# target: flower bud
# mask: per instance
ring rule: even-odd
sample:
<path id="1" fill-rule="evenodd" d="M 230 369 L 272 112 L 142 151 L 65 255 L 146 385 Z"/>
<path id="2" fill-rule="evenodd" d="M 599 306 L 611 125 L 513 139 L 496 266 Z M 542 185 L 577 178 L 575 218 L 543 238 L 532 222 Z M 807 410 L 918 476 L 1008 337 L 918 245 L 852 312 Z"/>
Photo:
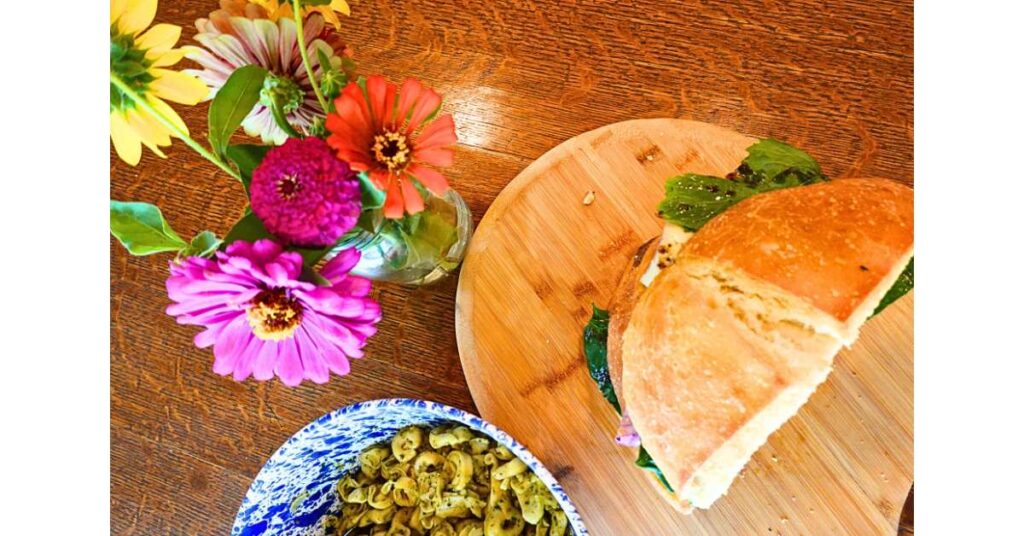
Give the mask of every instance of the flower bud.
<path id="1" fill-rule="evenodd" d="M 348 82 L 348 75 L 344 72 L 333 69 L 325 71 L 321 77 L 320 82 L 320 89 L 326 100 L 333 100 L 339 95 L 341 90 Z"/>
<path id="2" fill-rule="evenodd" d="M 293 81 L 285 77 L 277 76 L 273 74 L 268 74 L 264 81 L 263 86 L 260 92 L 260 103 L 270 108 L 276 108 L 285 114 L 289 114 L 297 110 L 304 100 L 303 90 Z"/>

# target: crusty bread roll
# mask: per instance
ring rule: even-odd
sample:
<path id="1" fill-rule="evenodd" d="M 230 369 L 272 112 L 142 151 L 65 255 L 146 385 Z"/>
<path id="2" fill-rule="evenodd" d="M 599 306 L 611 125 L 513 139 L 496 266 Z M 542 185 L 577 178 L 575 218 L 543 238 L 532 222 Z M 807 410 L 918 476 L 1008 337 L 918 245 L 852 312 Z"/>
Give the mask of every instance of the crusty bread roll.
<path id="1" fill-rule="evenodd" d="M 656 237 L 640 246 L 632 259 L 630 264 L 623 273 L 609 305 L 609 320 L 607 346 L 607 359 L 610 378 L 616 393 L 622 393 L 622 338 L 631 317 L 632 311 L 641 294 L 647 288 L 640 284 L 640 279 L 647 267 L 653 259 L 656 248 Z"/>
<path id="2" fill-rule="evenodd" d="M 710 221 L 685 244 L 674 265 L 661 272 L 635 305 L 622 341 L 620 399 L 624 401 L 644 445 L 675 490 L 679 508 L 707 508 L 726 491 L 737 474 L 766 439 L 798 410 L 830 372 L 835 353 L 855 340 L 859 329 L 913 255 L 913 193 L 909 188 L 881 179 L 847 179 L 765 193 L 749 198 Z"/>

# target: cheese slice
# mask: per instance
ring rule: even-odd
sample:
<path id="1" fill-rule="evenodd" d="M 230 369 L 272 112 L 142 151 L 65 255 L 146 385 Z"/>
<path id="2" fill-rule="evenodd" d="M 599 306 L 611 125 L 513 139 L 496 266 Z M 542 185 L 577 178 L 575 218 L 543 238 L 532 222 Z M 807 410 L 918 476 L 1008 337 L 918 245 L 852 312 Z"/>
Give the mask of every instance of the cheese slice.
<path id="1" fill-rule="evenodd" d="M 694 234 L 674 224 L 666 222 L 655 254 L 652 258 L 649 266 L 639 280 L 642 285 L 649 287 L 661 271 L 674 263 L 683 246 Z"/>

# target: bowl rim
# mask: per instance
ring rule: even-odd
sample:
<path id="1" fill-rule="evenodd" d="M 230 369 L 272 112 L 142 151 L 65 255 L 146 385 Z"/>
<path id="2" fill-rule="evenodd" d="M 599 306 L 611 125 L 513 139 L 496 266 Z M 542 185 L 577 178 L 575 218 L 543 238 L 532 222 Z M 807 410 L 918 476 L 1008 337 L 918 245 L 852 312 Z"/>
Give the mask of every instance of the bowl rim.
<path id="1" fill-rule="evenodd" d="M 506 432 L 484 418 L 463 410 L 437 402 L 423 399 L 405 398 L 382 398 L 356 402 L 339 408 L 324 414 L 308 423 L 285 440 L 264 463 L 247 490 L 237 512 L 231 531 L 232 535 L 239 534 L 244 527 L 241 525 L 243 513 L 251 507 L 252 501 L 251 495 L 256 484 L 270 472 L 268 468 L 282 461 L 290 445 L 304 440 L 306 435 L 317 429 L 320 425 L 350 414 L 369 409 L 388 406 L 401 407 L 414 407 L 427 410 L 447 420 L 456 421 L 483 432 L 509 449 L 543 480 L 565 513 L 575 536 L 589 536 L 579 511 L 559 482 L 539 459 L 521 443 Z"/>

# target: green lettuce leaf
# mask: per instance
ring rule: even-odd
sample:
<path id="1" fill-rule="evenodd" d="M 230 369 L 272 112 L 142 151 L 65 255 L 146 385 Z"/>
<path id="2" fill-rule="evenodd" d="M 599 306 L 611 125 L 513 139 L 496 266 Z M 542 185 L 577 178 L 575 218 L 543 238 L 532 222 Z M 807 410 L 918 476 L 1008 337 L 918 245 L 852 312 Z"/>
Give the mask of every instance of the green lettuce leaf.
<path id="1" fill-rule="evenodd" d="M 607 342 L 610 313 L 593 305 L 592 317 L 584 329 L 583 336 L 583 348 L 591 378 L 594 380 L 605 399 L 610 403 L 617 413 L 621 415 L 621 408 L 610 377 L 607 359 Z M 673 491 L 659 468 L 644 448 L 640 447 L 636 465 L 655 474 L 659 480 L 669 491 Z"/>
<path id="2" fill-rule="evenodd" d="M 879 304 L 873 312 L 871 316 L 875 316 L 898 299 L 914 288 L 914 259 L 912 258 L 897 280 L 884 296 Z"/>
<path id="3" fill-rule="evenodd" d="M 748 155 L 737 171 L 743 180 L 752 186 L 767 182 L 786 187 L 794 186 L 827 180 L 815 159 L 805 152 L 782 142 L 771 139 L 762 139 L 747 149 Z"/>
<path id="4" fill-rule="evenodd" d="M 610 318 L 609 312 L 601 309 L 594 305 L 591 319 L 583 329 L 583 348 L 591 378 L 594 380 L 605 399 L 611 404 L 617 413 L 621 414 L 621 408 L 609 375 L 607 356 L 607 345 L 608 329 Z"/>
<path id="5" fill-rule="evenodd" d="M 666 195 L 658 207 L 658 213 L 664 219 L 694 232 L 716 216 L 742 200 L 762 192 L 805 185 L 828 180 L 815 160 L 805 152 L 776 140 L 764 139 L 747 148 L 748 154 L 737 170 L 726 178 L 694 174 L 685 174 L 668 179 L 665 187 Z"/>
<path id="6" fill-rule="evenodd" d="M 658 214 L 665 220 L 680 226 L 689 231 L 694 232 L 716 216 L 738 202 L 760 192 L 740 182 L 722 178 L 691 174 L 686 174 L 668 179 L 665 186 L 666 193 L 665 197 L 658 207 Z"/>
<path id="7" fill-rule="evenodd" d="M 638 457 L 635 463 L 637 466 L 654 473 L 662 485 L 671 492 L 674 492 L 673 488 L 668 482 L 663 473 L 653 460 L 647 451 L 641 446 L 639 450 Z"/>

